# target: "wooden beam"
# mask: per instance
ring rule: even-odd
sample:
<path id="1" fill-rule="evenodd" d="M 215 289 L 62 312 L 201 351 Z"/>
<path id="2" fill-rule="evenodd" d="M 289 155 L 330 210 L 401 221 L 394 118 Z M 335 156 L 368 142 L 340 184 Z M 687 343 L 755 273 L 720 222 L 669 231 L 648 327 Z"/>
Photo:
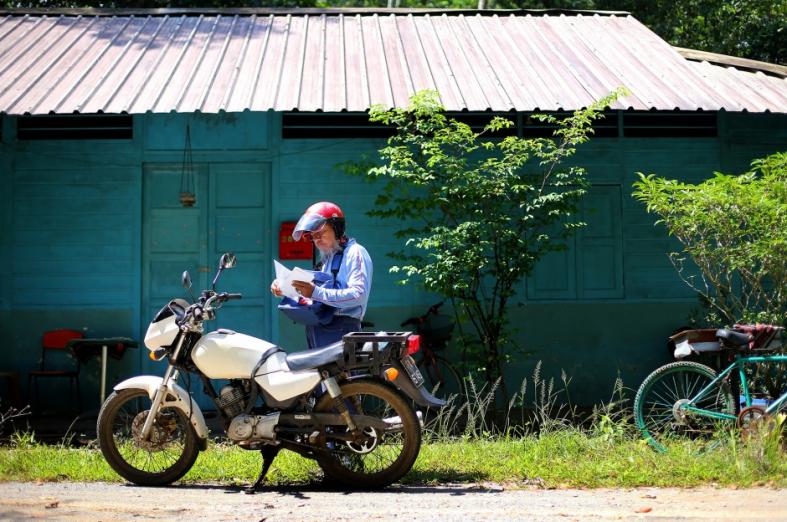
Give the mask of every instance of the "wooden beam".
<path id="1" fill-rule="evenodd" d="M 676 47 L 673 48 L 686 59 L 697 61 L 706 61 L 716 65 L 729 66 L 752 71 L 759 71 L 772 74 L 783 78 L 787 78 L 787 66 L 726 55 L 691 49 Z"/>

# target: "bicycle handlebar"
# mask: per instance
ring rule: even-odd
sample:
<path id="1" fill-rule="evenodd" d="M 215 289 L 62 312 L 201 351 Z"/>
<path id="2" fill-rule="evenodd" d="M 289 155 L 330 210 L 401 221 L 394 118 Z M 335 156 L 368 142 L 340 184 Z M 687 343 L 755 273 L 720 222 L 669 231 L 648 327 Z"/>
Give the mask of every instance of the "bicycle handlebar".
<path id="1" fill-rule="evenodd" d="M 404 327 L 411 324 L 421 324 L 431 315 L 437 315 L 439 309 L 443 306 L 444 302 L 442 301 L 431 306 L 424 315 L 411 317 L 402 322 L 400 326 Z"/>

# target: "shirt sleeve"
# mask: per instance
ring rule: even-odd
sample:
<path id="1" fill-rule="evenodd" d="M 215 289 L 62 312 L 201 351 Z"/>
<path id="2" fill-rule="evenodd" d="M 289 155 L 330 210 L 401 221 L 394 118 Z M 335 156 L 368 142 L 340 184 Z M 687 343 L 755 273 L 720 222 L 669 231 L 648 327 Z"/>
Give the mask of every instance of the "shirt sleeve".
<path id="1" fill-rule="evenodd" d="M 312 299 L 337 308 L 350 308 L 365 305 L 371 284 L 371 259 L 364 255 L 359 249 L 342 259 L 342 268 L 346 269 L 347 278 L 346 287 L 340 280 L 340 288 L 315 287 Z"/>

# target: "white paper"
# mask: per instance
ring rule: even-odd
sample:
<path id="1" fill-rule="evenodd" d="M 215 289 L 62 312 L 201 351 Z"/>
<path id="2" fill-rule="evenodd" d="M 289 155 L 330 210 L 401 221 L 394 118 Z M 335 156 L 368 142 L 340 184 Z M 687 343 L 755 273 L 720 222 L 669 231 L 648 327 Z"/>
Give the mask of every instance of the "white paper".
<path id="1" fill-rule="evenodd" d="M 299 267 L 290 270 L 274 259 L 274 265 L 276 277 L 276 281 L 283 295 L 298 302 L 301 296 L 296 291 L 292 284 L 293 281 L 299 281 L 312 282 L 314 278 L 312 273 Z"/>

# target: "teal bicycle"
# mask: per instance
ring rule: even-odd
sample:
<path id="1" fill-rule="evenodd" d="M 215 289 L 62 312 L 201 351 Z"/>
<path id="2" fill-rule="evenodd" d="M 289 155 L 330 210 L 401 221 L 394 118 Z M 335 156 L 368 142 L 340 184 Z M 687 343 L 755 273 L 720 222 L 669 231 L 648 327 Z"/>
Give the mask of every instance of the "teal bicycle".
<path id="1" fill-rule="evenodd" d="M 787 405 L 787 391 L 773 400 L 756 398 L 751 390 L 748 375 L 761 366 L 787 362 L 787 353 L 774 353 L 782 347 L 781 336 L 784 328 L 767 325 L 737 325 L 732 329 L 682 331 L 669 339 L 674 343 L 676 358 L 703 353 L 716 352 L 720 359 L 725 358 L 732 362 L 719 373 L 709 366 L 692 361 L 680 361 L 662 366 L 649 375 L 640 386 L 634 402 L 635 423 L 645 438 L 657 451 L 666 451 L 665 441 L 678 438 L 690 438 L 702 445 L 714 444 L 716 436 L 730 428 L 736 427 L 747 430 L 778 412 Z"/>

